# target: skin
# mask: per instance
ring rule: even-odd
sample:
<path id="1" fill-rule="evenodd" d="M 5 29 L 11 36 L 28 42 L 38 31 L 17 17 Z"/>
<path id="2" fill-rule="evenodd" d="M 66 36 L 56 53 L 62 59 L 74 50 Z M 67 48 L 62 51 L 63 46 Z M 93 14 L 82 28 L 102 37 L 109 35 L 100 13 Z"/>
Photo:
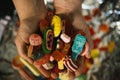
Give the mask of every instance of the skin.
<path id="1" fill-rule="evenodd" d="M 45 8 L 44 0 L 13 0 L 13 2 L 18 13 L 18 14 L 20 21 L 20 25 L 17 36 L 16 35 L 15 43 L 17 47 L 18 52 L 20 56 L 28 61 L 28 62 L 33 63 L 33 62 L 27 55 L 27 50 L 26 43 L 29 43 L 29 36 L 37 30 L 37 25 L 40 19 L 44 19 L 46 15 L 47 11 L 46 6 Z M 81 9 L 82 0 L 53 0 L 54 2 L 54 7 L 57 15 L 58 14 L 63 14 L 71 16 L 73 20 L 73 26 L 77 29 L 81 29 L 86 33 L 86 37 L 90 47 L 88 54 L 86 54 L 84 55 L 88 58 L 90 57 L 89 53 L 93 46 L 91 37 L 89 33 L 90 33 L 89 30 L 88 26 L 85 21 L 83 17 L 81 12 L 82 8 Z M 76 75 L 73 76 L 76 76 L 80 75 L 80 73 L 79 68 L 78 71 Z M 46 71 L 46 73 L 47 73 L 49 74 L 50 73 Z"/>
<path id="2" fill-rule="evenodd" d="M 47 11 L 45 6 L 44 4 L 44 0 L 13 0 L 13 2 L 17 11 L 20 21 L 20 27 L 18 31 L 18 33 L 16 37 L 15 41 L 19 55 L 31 63 L 33 63 L 33 61 L 29 58 L 28 58 L 26 54 L 27 52 L 26 42 L 27 43 L 29 43 L 29 36 L 37 30 L 37 25 L 40 19 L 44 19 L 46 15 Z"/>

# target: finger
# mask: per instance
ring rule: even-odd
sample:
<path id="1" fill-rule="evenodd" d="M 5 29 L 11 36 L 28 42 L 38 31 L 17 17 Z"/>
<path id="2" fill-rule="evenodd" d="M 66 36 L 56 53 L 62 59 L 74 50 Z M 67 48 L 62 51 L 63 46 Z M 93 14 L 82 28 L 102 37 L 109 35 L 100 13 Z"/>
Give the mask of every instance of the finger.
<path id="1" fill-rule="evenodd" d="M 51 77 L 54 79 L 58 78 L 60 76 L 56 73 L 51 72 Z"/>
<path id="2" fill-rule="evenodd" d="M 87 41 L 85 44 L 85 46 L 84 50 L 81 55 L 81 56 L 85 56 L 88 52 L 89 50 L 89 46 Z"/>
<path id="3" fill-rule="evenodd" d="M 91 50 L 92 50 L 93 46 L 93 41 L 90 34 L 89 27 L 87 27 L 85 33 L 86 33 L 86 37 L 89 45 L 89 54 Z"/>
<path id="4" fill-rule="evenodd" d="M 21 36 L 17 36 L 15 40 L 15 42 L 19 55 L 26 60 L 31 63 L 33 63 L 32 58 L 31 60 L 28 56 L 27 58 L 27 47 L 24 42 L 20 37 Z"/>
<path id="5" fill-rule="evenodd" d="M 88 59 L 92 58 L 91 57 L 90 53 L 86 53 L 88 54 L 85 54 L 85 57 Z"/>

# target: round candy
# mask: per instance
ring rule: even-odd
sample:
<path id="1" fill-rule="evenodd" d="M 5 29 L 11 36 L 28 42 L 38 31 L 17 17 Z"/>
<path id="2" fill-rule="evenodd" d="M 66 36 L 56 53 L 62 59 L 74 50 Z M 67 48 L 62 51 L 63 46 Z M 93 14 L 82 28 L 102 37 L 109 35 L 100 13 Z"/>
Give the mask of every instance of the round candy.
<path id="1" fill-rule="evenodd" d="M 40 36 L 37 34 L 32 34 L 29 39 L 31 45 L 36 46 L 38 46 L 42 44 L 42 40 L 41 36 Z"/>

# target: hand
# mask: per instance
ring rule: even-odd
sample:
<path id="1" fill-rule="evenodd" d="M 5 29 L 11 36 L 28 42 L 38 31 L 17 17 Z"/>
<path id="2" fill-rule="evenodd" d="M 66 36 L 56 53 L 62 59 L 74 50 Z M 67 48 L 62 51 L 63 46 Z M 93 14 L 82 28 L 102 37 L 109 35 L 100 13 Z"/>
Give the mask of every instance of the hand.
<path id="1" fill-rule="evenodd" d="M 44 19 L 46 15 L 47 11 L 44 3 L 44 0 L 13 0 L 13 2 L 17 11 L 20 21 L 20 25 L 17 36 L 16 37 L 15 44 L 16 42 L 17 49 L 20 56 L 25 59 L 31 63 L 33 62 L 31 59 L 27 57 L 27 48 L 26 43 L 29 43 L 29 40 L 28 39 L 30 35 L 36 31 L 37 27 L 37 25 L 40 19 Z"/>
<path id="2" fill-rule="evenodd" d="M 68 14 L 73 13 L 77 11 L 80 11 L 81 9 L 82 0 L 54 0 L 54 5 L 56 12 L 56 14 Z"/>
<path id="3" fill-rule="evenodd" d="M 56 13 L 57 14 L 66 14 L 64 15 L 69 14 L 68 16 L 70 16 L 73 20 L 72 24 L 74 27 L 75 28 L 83 30 L 83 33 L 84 31 L 86 33 L 86 37 L 90 47 L 89 54 L 90 52 L 93 47 L 93 45 L 89 30 L 89 27 L 86 23 L 83 17 L 81 11 L 82 13 L 82 7 L 81 9 L 82 5 L 81 7 L 82 3 L 82 0 L 54 0 L 54 5 Z M 91 57 L 88 55 L 90 54 L 86 55 L 86 57 Z"/>
<path id="4" fill-rule="evenodd" d="M 82 7 L 81 9 L 82 5 L 81 7 L 82 3 L 82 0 L 54 0 L 54 5 L 56 13 L 57 14 L 64 14 L 70 16 L 73 21 L 72 24 L 74 27 L 74 28 L 82 30 L 86 35 L 84 36 L 86 36 L 89 47 L 89 51 L 84 55 L 85 57 L 90 58 L 90 53 L 93 47 L 93 43 L 91 37 L 89 29 L 89 27 L 85 21 L 83 17 L 81 11 L 82 13 Z M 76 74 L 72 73 L 76 76 L 79 76 L 81 73 L 81 65 L 76 72 L 74 73 Z M 82 61 L 77 61 L 80 62 Z"/>
<path id="5" fill-rule="evenodd" d="M 29 36 L 36 31 L 38 22 L 39 22 L 39 18 L 35 17 L 31 17 L 29 18 L 28 18 L 24 20 L 23 19 L 20 23 L 20 25 L 17 36 L 16 37 L 15 44 L 16 42 L 17 49 L 20 56 L 25 59 L 29 62 L 32 63 L 33 61 L 28 57 L 27 56 L 27 45 L 25 45 L 29 43 Z"/>

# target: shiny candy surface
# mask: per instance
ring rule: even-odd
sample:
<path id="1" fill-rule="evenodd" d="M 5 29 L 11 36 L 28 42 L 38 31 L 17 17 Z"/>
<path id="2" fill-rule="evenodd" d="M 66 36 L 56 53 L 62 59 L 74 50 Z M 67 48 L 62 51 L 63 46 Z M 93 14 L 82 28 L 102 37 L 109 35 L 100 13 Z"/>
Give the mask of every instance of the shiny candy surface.
<path id="1" fill-rule="evenodd" d="M 82 51 L 86 41 L 86 38 L 83 36 L 79 34 L 77 34 L 74 40 L 74 42 L 72 46 L 72 59 L 75 60 L 76 60 L 78 56 Z"/>
<path id="2" fill-rule="evenodd" d="M 42 38 L 37 34 L 32 34 L 29 39 L 31 45 L 36 46 L 38 46 L 42 44 Z"/>
<path id="3" fill-rule="evenodd" d="M 60 37 L 65 43 L 69 43 L 71 41 L 71 37 L 70 37 L 64 33 L 62 33 Z"/>
<path id="4" fill-rule="evenodd" d="M 66 43 L 61 51 L 62 54 L 67 55 L 71 45 L 68 43 L 67 44 Z"/>
<path id="5" fill-rule="evenodd" d="M 61 18 L 59 16 L 55 15 L 54 14 L 51 25 L 54 26 L 54 36 L 57 37 L 59 36 L 62 29 L 62 25 Z"/>
<path id="6" fill-rule="evenodd" d="M 58 62 L 58 68 L 61 70 L 65 69 L 64 68 L 64 58 L 59 61 Z"/>
<path id="7" fill-rule="evenodd" d="M 74 63 L 70 57 L 66 57 L 64 61 L 64 64 L 68 70 L 73 71 L 75 72 L 78 68 L 78 66 Z"/>
<path id="8" fill-rule="evenodd" d="M 28 62 L 22 58 L 20 58 L 20 60 L 32 73 L 36 76 L 40 76 L 41 75 L 37 68 L 33 65 Z"/>
<path id="9" fill-rule="evenodd" d="M 51 28 L 47 28 L 44 32 L 44 36 L 43 41 L 44 41 L 42 45 L 43 51 L 46 53 L 50 53 L 52 49 L 53 45 L 53 40 L 54 36 L 53 32 Z"/>

